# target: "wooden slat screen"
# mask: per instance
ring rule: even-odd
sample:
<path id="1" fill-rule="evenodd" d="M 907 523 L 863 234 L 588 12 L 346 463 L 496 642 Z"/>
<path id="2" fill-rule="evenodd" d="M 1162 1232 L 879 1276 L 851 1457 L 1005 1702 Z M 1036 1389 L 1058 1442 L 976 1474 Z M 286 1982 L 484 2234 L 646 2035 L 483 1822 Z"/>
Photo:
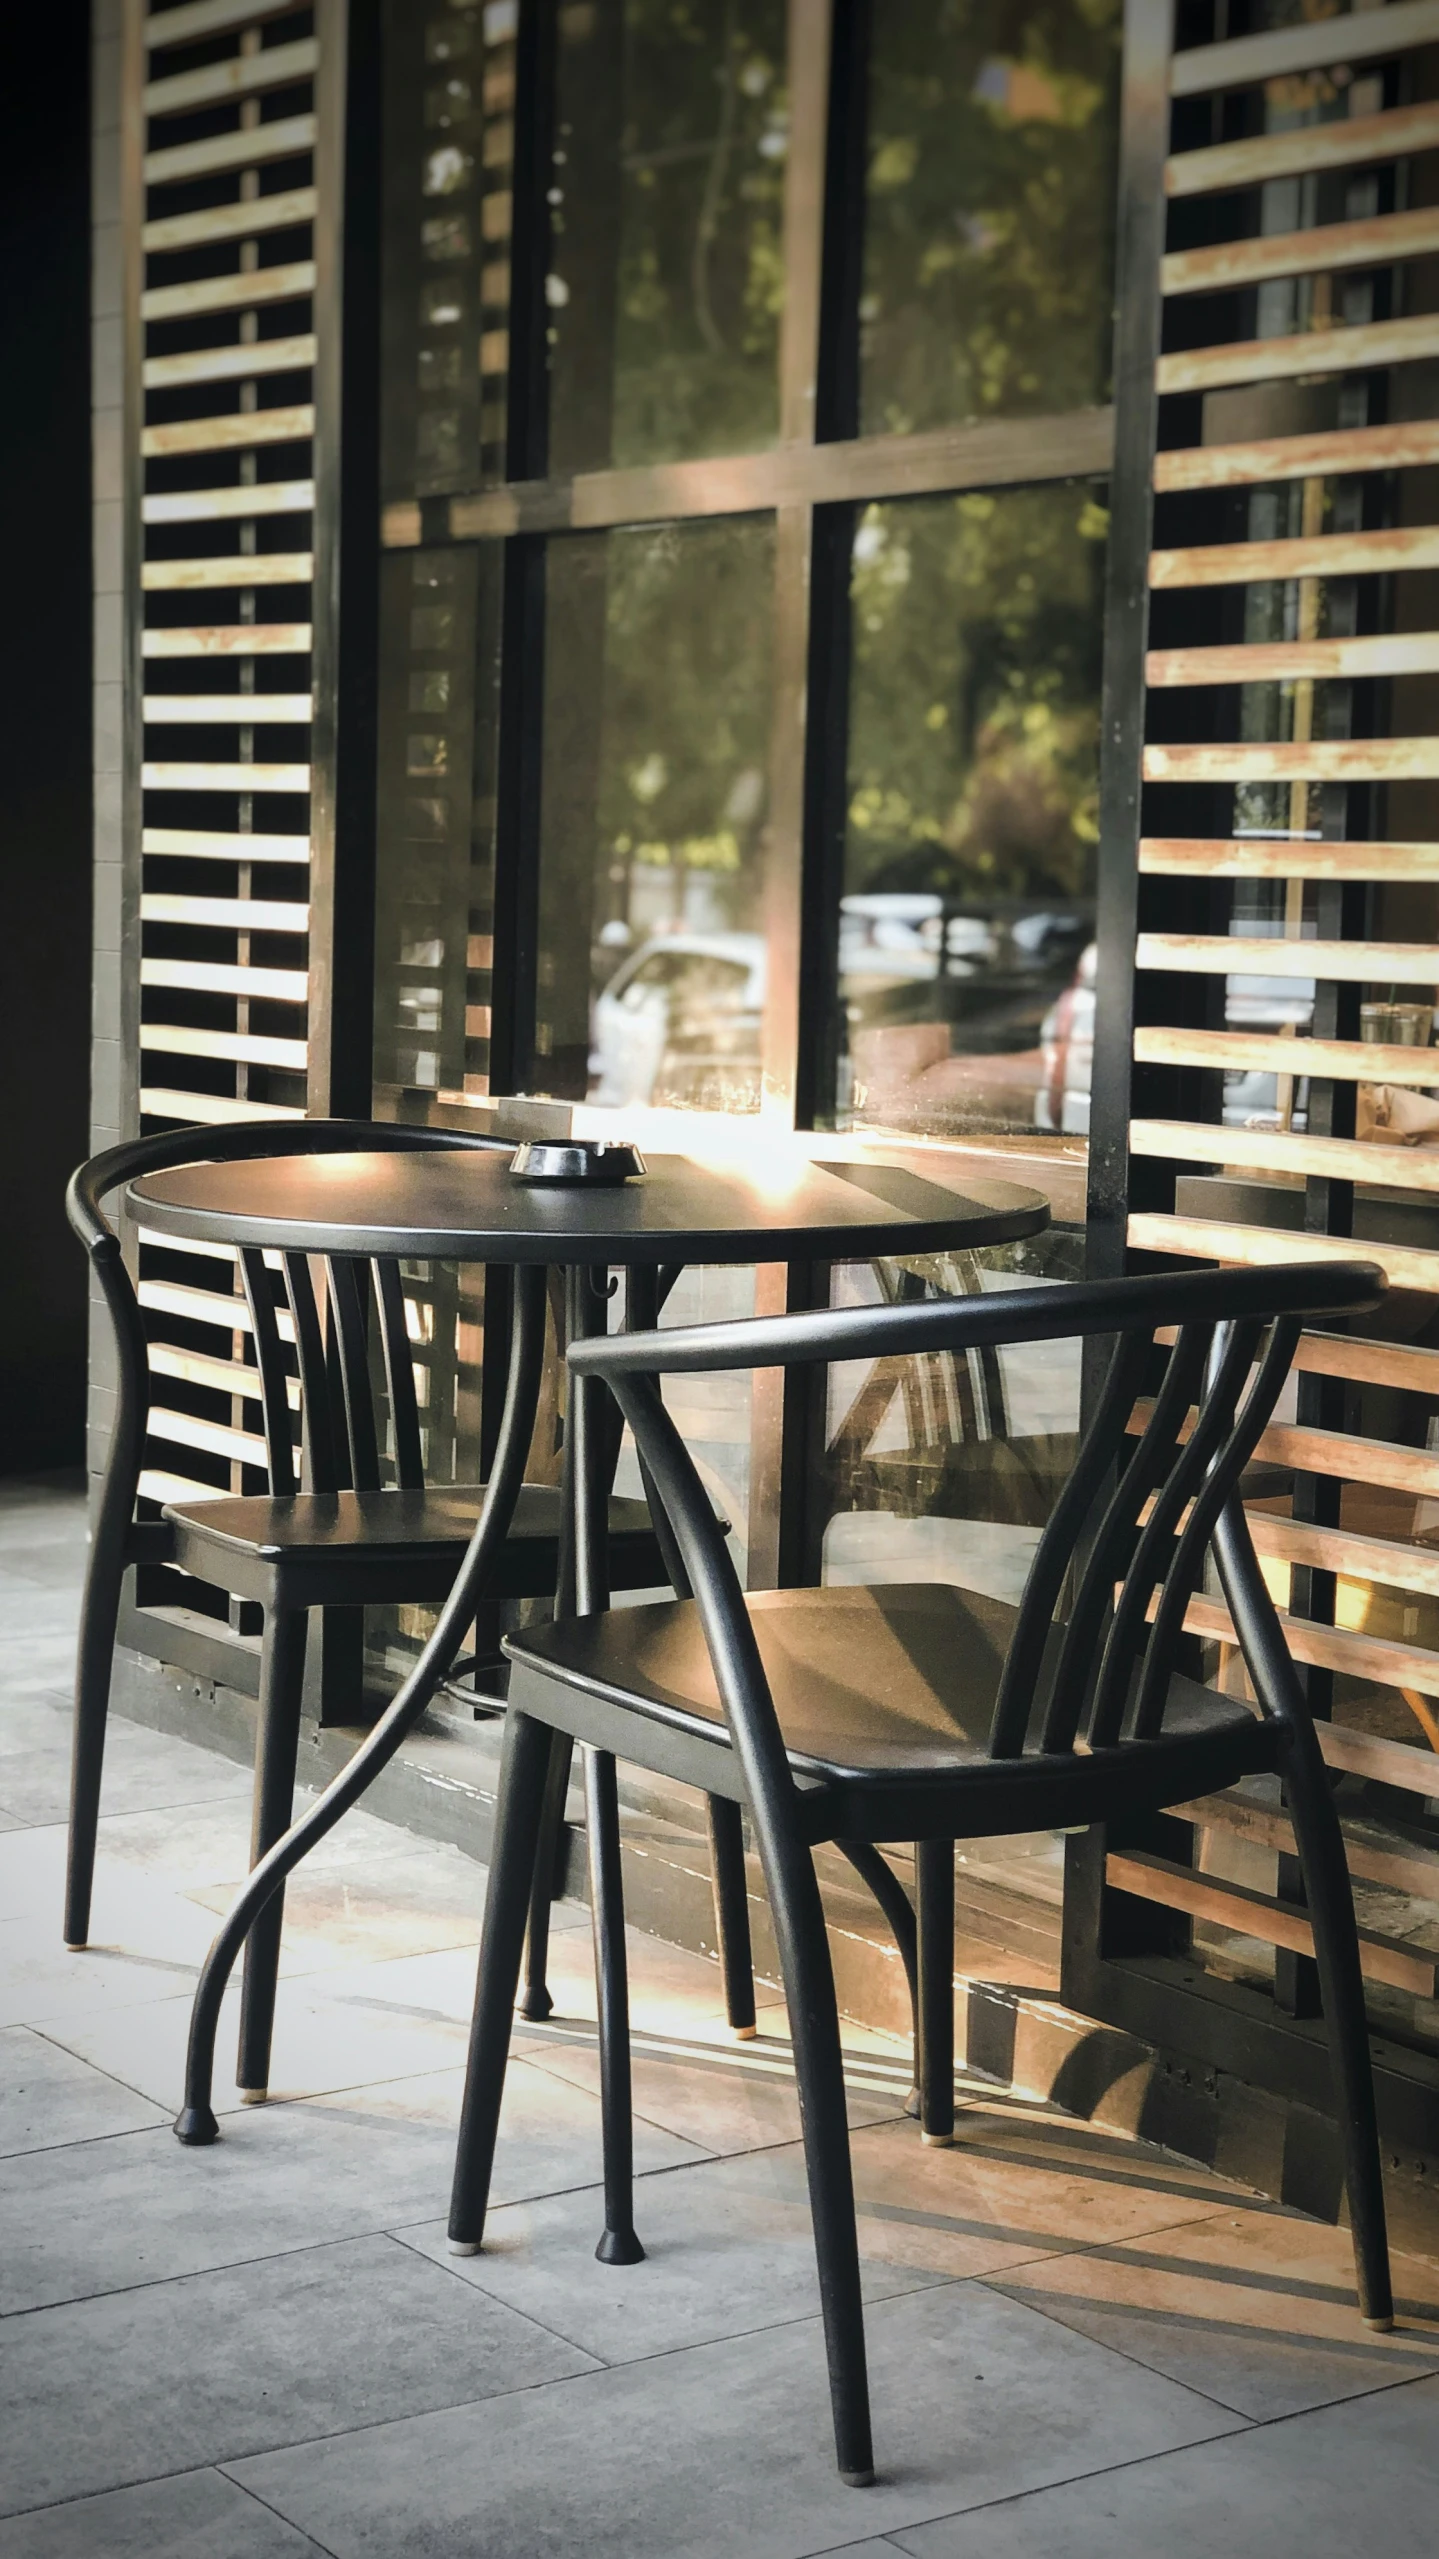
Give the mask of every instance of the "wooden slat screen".
<path id="1" fill-rule="evenodd" d="M 140 1105 L 144 1127 L 303 1115 L 306 1105 L 317 328 L 315 256 L 317 97 L 324 15 L 279 1 L 204 0 L 169 8 L 143 8 L 134 111 L 143 119 L 140 322 L 138 719 L 142 722 Z M 153 1424 L 141 1492 L 150 1499 L 263 1488 L 267 1482 L 248 1315 L 233 1256 L 182 1254 L 141 1238 L 140 1291 L 152 1337 Z M 146 1576 L 141 1605 L 220 1636 L 249 1633 L 248 1621 L 216 1594 L 169 1574 Z"/>
<path id="2" fill-rule="evenodd" d="M 1171 140 L 1153 489 L 1130 1220 L 1132 1250 L 1241 1264 L 1349 1254 L 1351 1234 L 1391 1277 L 1380 1340 L 1315 1335 L 1303 1346 L 1294 1412 L 1266 1435 L 1252 1503 L 1257 1545 L 1325 1729 L 1331 1762 L 1412 1797 L 1439 1796 L 1439 1410 L 1439 1121 L 1439 1058 L 1431 1047 L 1439 967 L 1439 267 L 1439 6 L 1420 0 L 1320 12 L 1269 0 L 1242 37 L 1192 45 L 1170 57 Z M 1302 1958 L 1287 1823 L 1239 1795 L 1197 1807 L 1196 1874 L 1157 1858 L 1110 1857 L 1109 1886 Z M 1366 1828 L 1353 1846 L 1365 1915 L 1370 1982 L 1413 1996 L 1432 2034 L 1439 1857 L 1376 1848 Z M 1280 1852 L 1278 1893 L 1223 1879 L 1225 1845 Z M 1212 1593 L 1194 1601 L 1191 1630 L 1218 1643 L 1219 1677 L 1237 1677 L 1228 1615 Z M 1385 1893 L 1404 1916 L 1403 1945 L 1384 1933 Z"/>

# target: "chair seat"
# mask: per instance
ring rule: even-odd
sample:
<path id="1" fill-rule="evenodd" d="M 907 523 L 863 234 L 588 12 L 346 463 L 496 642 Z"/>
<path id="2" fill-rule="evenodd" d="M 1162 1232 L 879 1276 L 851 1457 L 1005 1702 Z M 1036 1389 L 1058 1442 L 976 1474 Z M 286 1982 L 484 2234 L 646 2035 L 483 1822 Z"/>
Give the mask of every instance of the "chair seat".
<path id="1" fill-rule="evenodd" d="M 378 1597 L 444 1595 L 473 1532 L 483 1495 L 481 1485 L 440 1485 L 324 1495 L 222 1497 L 167 1505 L 163 1514 L 175 1537 L 174 1561 L 203 1577 L 207 1572 L 247 1591 L 258 1572 L 304 1583 L 338 1574 L 353 1578 Z M 562 1496 L 557 1485 L 524 1484 L 498 1571 L 495 1597 L 547 1596 L 554 1591 Z M 609 1503 L 609 1570 L 616 1588 L 650 1588 L 666 1579 L 646 1502 L 616 1495 Z"/>
<path id="2" fill-rule="evenodd" d="M 775 1591 L 749 1595 L 747 1606 L 792 1768 L 801 1782 L 839 1793 L 900 1788 L 905 1794 L 964 1781 L 986 1789 L 1051 1785 L 1085 1789 L 1118 1754 L 1081 1752 L 996 1761 L 987 1752 L 992 1709 L 1018 1611 L 1000 1600 L 949 1585 L 901 1585 Z M 691 1601 L 642 1604 L 520 1632 L 505 1640 L 515 1668 L 511 1702 L 543 1716 L 557 1685 L 694 1742 L 727 1750 L 728 1736 L 697 1606 Z M 1164 1760 L 1236 1761 L 1238 1770 L 1273 1764 L 1269 1729 L 1244 1705 L 1178 1677 L 1171 1686 L 1162 1738 L 1125 1751 L 1126 1762 L 1148 1763 L 1162 1795 Z"/>

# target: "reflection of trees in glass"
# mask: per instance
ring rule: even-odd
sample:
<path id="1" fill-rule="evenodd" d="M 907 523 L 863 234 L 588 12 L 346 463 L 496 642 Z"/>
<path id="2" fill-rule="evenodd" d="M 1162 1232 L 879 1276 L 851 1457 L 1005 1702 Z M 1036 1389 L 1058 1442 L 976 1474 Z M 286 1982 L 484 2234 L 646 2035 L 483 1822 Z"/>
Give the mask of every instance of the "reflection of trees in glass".
<path id="1" fill-rule="evenodd" d="M 871 62 L 867 212 L 862 305 L 862 423 L 865 432 L 901 432 L 988 415 L 1058 412 L 1101 400 L 1108 378 L 1120 0 L 934 0 L 934 5 L 876 7 Z"/>
<path id="2" fill-rule="evenodd" d="M 748 927 L 754 920 L 768 744 L 772 534 L 768 519 L 748 518 L 688 526 L 635 529 L 610 536 L 598 834 L 608 893 L 599 895 L 596 919 L 630 922 L 637 903 L 655 920 L 658 899 L 667 899 L 670 915 L 717 927 Z"/>
<path id="3" fill-rule="evenodd" d="M 852 586 L 854 646 L 846 889 L 925 889 L 970 900 L 1090 896 L 1096 843 L 1101 574 L 1107 517 L 1091 486 L 1063 484 L 869 507 L 856 534 Z"/>
<path id="4" fill-rule="evenodd" d="M 550 289 L 558 403 L 585 414 L 556 418 L 567 459 L 573 466 L 639 463 L 755 448 L 773 441 L 777 422 L 777 338 L 783 286 L 780 228 L 787 125 L 784 0 L 603 0 L 603 5 L 561 10 L 560 146 Z M 564 358 L 599 338 L 595 360 L 568 375 Z"/>

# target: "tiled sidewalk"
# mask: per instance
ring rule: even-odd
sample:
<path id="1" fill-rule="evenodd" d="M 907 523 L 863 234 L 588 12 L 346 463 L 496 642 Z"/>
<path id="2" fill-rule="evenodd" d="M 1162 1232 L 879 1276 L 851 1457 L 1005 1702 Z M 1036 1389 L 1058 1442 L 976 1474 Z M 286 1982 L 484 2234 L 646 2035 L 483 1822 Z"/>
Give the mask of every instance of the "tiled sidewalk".
<path id="1" fill-rule="evenodd" d="M 880 2484 L 861 2495 L 839 2485 L 832 2459 L 802 2167 L 781 2015 L 757 2045 L 727 2043 L 712 1966 L 632 1935 L 642 2267 L 597 2266 L 599 2139 L 587 1918 L 566 1906 L 554 1942 L 555 2024 L 516 2035 L 487 2253 L 451 2261 L 443 2229 L 484 1879 L 462 1855 L 353 1814 L 292 1890 L 271 2105 L 247 2111 L 222 2089 L 222 2142 L 188 2154 L 170 2136 L 194 1969 L 246 1860 L 248 1780 L 227 1760 L 127 1724 L 112 1726 L 92 1950 L 70 1956 L 59 1943 L 70 1659 L 84 1525 L 77 1503 L 46 1488 L 0 1487 L 0 2559 L 568 2559 L 784 2559 L 843 2550 L 852 2559 L 1141 2559 L 1169 2547 L 1192 2559 L 1344 2559 L 1378 2536 L 1386 2559 L 1433 2559 L 1439 2464 L 1439 2273 L 1404 2262 L 1397 2333 L 1371 2340 L 1353 2314 L 1346 2241 L 1159 2154 L 976 2092 L 955 2151 L 926 2153 L 900 2109 L 908 2072 L 897 2048 L 857 2036 L 851 2106 L 868 2285 Z"/>

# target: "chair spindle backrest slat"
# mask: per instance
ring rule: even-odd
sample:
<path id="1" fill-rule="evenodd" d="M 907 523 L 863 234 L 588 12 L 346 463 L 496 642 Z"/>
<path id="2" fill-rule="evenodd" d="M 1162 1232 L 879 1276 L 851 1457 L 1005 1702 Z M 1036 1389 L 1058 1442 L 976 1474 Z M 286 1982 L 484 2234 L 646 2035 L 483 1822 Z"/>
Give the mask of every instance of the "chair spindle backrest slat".
<path id="1" fill-rule="evenodd" d="M 350 1256 L 332 1256 L 326 1262 L 330 1302 L 334 1320 L 333 1355 L 338 1374 L 349 1457 L 351 1485 L 358 1493 L 379 1489 L 379 1461 L 370 1372 L 366 1290 L 360 1277 L 364 1266 Z"/>
<path id="2" fill-rule="evenodd" d="M 401 1488 L 418 1489 L 424 1484 L 424 1462 L 405 1298 L 398 1263 L 393 1257 L 378 1257 L 373 1264 L 397 1479 Z"/>
<path id="3" fill-rule="evenodd" d="M 287 1375 L 278 1327 L 271 1276 L 261 1250 L 246 1247 L 240 1253 L 242 1280 L 251 1316 L 272 1494 L 278 1497 L 292 1497 L 297 1489 Z"/>
<path id="4" fill-rule="evenodd" d="M 283 1258 L 286 1291 L 294 1327 L 301 1388 L 301 1411 L 305 1471 L 310 1491 L 331 1496 L 341 1488 L 334 1435 L 330 1384 L 325 1347 L 308 1260 L 303 1254 L 287 1252 Z"/>

